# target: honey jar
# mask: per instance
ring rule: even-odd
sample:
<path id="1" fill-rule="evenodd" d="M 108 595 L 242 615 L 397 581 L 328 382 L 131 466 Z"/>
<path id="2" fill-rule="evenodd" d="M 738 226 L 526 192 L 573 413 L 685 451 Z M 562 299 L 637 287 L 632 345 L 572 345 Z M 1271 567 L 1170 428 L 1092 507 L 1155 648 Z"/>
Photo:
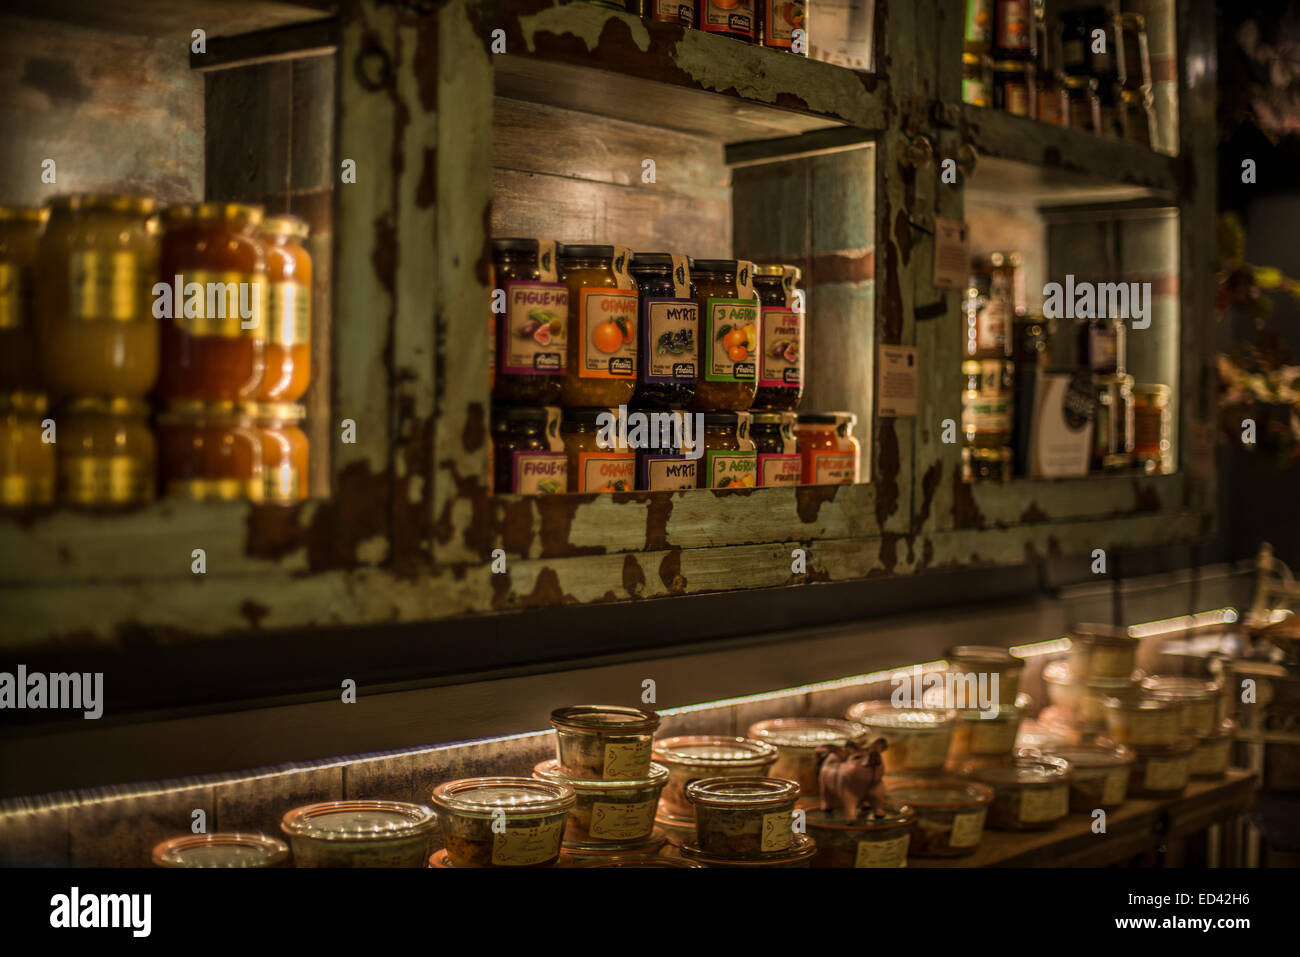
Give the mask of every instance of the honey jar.
<path id="1" fill-rule="evenodd" d="M 267 271 L 265 366 L 261 385 L 253 398 L 263 402 L 293 402 L 305 395 L 311 379 L 311 335 L 312 259 L 302 244 L 309 232 L 308 224 L 296 216 L 284 214 L 266 218 L 262 223 L 260 237 L 265 247 Z"/>
<path id="2" fill-rule="evenodd" d="M 46 442 L 43 423 L 47 405 L 45 396 L 34 393 L 15 392 L 0 395 L 0 507 L 19 507 L 50 504 L 54 499 L 56 469 L 54 444 Z"/>
<path id="3" fill-rule="evenodd" d="M 202 403 L 191 399 L 173 403 L 158 419 L 159 484 L 162 495 L 199 500 L 229 501 L 258 498 L 262 491 L 262 479 L 259 466 L 263 453 L 263 438 L 248 407 L 231 402 Z"/>
<path id="4" fill-rule="evenodd" d="M 79 506 L 118 506 L 136 504 L 154 499 L 156 470 L 156 442 L 148 421 L 149 409 L 145 400 L 118 398 L 82 398 L 69 401 L 58 417 L 58 442 L 59 496 L 62 501 Z"/>
<path id="5" fill-rule="evenodd" d="M 306 413 L 302 406 L 289 403 L 262 403 L 244 405 L 245 411 L 253 420 L 260 442 L 260 452 L 250 493 L 252 501 L 269 504 L 292 504 L 308 497 L 309 440 L 300 425 Z"/>

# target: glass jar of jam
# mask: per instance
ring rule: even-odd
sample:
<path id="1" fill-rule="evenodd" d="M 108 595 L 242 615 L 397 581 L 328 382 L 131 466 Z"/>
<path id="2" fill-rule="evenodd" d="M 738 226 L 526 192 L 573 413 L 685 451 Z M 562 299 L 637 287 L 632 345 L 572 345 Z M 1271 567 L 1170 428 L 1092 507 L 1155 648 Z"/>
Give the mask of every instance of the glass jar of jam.
<path id="1" fill-rule="evenodd" d="M 757 487 L 757 459 L 754 443 L 741 428 L 742 417 L 747 420 L 747 414 L 721 411 L 704 413 L 704 466 L 699 475 L 699 487 L 717 489 Z"/>
<path id="2" fill-rule="evenodd" d="M 647 19 L 660 22 L 672 23 L 685 27 L 694 27 L 696 22 L 695 0 L 644 0 L 642 16 Z"/>
<path id="3" fill-rule="evenodd" d="M 640 358 L 634 403 L 643 408 L 679 408 L 689 403 L 694 393 L 697 375 L 697 345 L 699 308 L 691 278 L 688 257 L 679 254 L 659 253 L 635 253 L 631 260 L 631 273 L 638 287 L 640 299 Z"/>
<path id="4" fill-rule="evenodd" d="M 39 356 L 34 310 L 34 287 L 39 243 L 50 213 L 47 209 L 0 206 L 0 392 L 21 391 L 39 392 L 41 388 Z"/>
<path id="5" fill-rule="evenodd" d="M 1173 472 L 1171 394 L 1170 386 L 1159 384 L 1140 384 L 1133 387 L 1134 405 L 1134 456 L 1139 466 L 1148 474 L 1167 473 Z"/>
<path id="6" fill-rule="evenodd" d="M 628 271 L 630 252 L 624 247 L 609 245 L 563 245 L 559 252 L 560 278 L 567 284 L 571 313 L 567 346 L 567 363 L 561 395 L 564 407 L 620 406 L 631 401 L 637 382 L 637 349 L 638 297 L 635 282 Z"/>
<path id="7" fill-rule="evenodd" d="M 608 424 L 617 418 L 617 411 L 606 408 L 583 407 L 564 410 L 561 429 L 567 457 L 568 491 L 573 492 L 626 492 L 635 490 L 636 452 L 628 448 L 619 448 L 612 438 L 614 431 Z"/>
<path id="8" fill-rule="evenodd" d="M 307 223 L 295 216 L 283 214 L 266 218 L 262 223 L 260 237 L 265 247 L 267 270 L 265 368 L 261 386 L 253 397 L 260 402 L 294 402 L 304 395 L 310 383 L 311 369 L 311 326 L 312 260 L 302 243 L 310 233 Z"/>
<path id="9" fill-rule="evenodd" d="M 493 307 L 496 318 L 496 353 L 493 398 L 498 403 L 534 406 L 558 404 L 566 375 L 570 327 L 569 312 L 570 293 L 568 287 L 559 281 L 555 242 L 530 238 L 500 238 L 492 240 Z"/>
<path id="10" fill-rule="evenodd" d="M 171 317 L 162 317 L 162 366 L 158 393 L 167 400 L 232 401 L 253 398 L 263 387 L 268 326 L 266 305 L 269 289 L 266 248 L 257 235 L 263 219 L 262 207 L 240 204 L 208 203 L 170 207 L 163 214 L 164 233 L 160 267 L 161 282 L 171 286 Z"/>
<path id="11" fill-rule="evenodd" d="M 799 413 L 795 429 L 802 466 L 802 485 L 855 484 L 858 480 L 860 446 L 851 433 L 857 417 L 849 412 L 833 413 Z"/>
<path id="12" fill-rule="evenodd" d="M 753 403 L 755 409 L 791 410 L 797 407 L 802 396 L 805 317 L 802 292 L 796 288 L 801 278 L 801 269 L 790 265 L 764 264 L 754 266 L 754 284 L 761 303 L 761 345 L 758 386 Z"/>
<path id="13" fill-rule="evenodd" d="M 1012 60 L 999 60 L 994 63 L 993 105 L 1007 113 L 1032 119 L 1037 113 L 1034 63 Z"/>
<path id="14" fill-rule="evenodd" d="M 756 42 L 757 34 L 756 4 L 760 0 L 699 0 L 699 28 L 704 31 L 751 43 Z"/>
<path id="15" fill-rule="evenodd" d="M 1065 86 L 1067 113 L 1067 125 L 1071 128 L 1098 134 L 1101 129 L 1100 102 L 1098 92 L 1099 87 L 1096 78 L 1088 76 L 1069 75 L 1064 79 Z"/>
<path id="16" fill-rule="evenodd" d="M 631 415 L 643 414 L 651 422 L 655 416 L 679 417 L 680 427 L 676 427 L 667 418 L 658 428 L 650 427 L 646 445 L 637 449 L 637 489 L 647 491 L 693 489 L 698 487 L 698 476 L 703 467 L 700 463 L 700 456 L 690 457 L 690 447 L 697 448 L 702 437 L 686 432 L 695 426 L 690 413 L 660 413 L 638 410 Z"/>
<path id="17" fill-rule="evenodd" d="M 149 409 L 145 400 L 117 398 L 83 398 L 70 401 L 58 418 L 58 444 L 59 494 L 61 501 L 80 506 L 115 506 L 136 504 L 152 500 L 155 496 L 156 458 L 155 438 L 148 421 Z"/>
<path id="18" fill-rule="evenodd" d="M 19 507 L 50 504 L 54 500 L 56 468 L 55 443 L 45 441 L 44 417 L 47 409 L 46 397 L 35 393 L 14 392 L 0 395 L 0 507 Z"/>
<path id="19" fill-rule="evenodd" d="M 798 415 L 792 412 L 752 412 L 750 433 L 756 452 L 757 484 L 762 487 L 799 485 L 802 477 L 802 463 L 794 430 Z"/>
<path id="20" fill-rule="evenodd" d="M 758 0 L 758 29 L 762 44 L 770 48 L 791 52 L 804 56 L 808 56 L 808 5 L 802 0 Z M 801 42 L 796 45 L 795 31 L 802 31 L 798 38 Z"/>
<path id="21" fill-rule="evenodd" d="M 305 415 L 304 406 L 288 403 L 246 403 L 241 409 L 252 418 L 260 440 L 260 453 L 255 466 L 255 477 L 249 496 L 255 502 L 269 504 L 293 504 L 308 498 L 309 440 L 300 425 Z"/>
<path id="22" fill-rule="evenodd" d="M 992 104 L 992 61 L 988 56 L 971 53 L 962 53 L 962 100 L 966 103 L 978 107 L 989 108 Z"/>
<path id="23" fill-rule="evenodd" d="M 141 398 L 152 388 L 159 374 L 159 328 L 154 316 L 152 290 L 157 277 L 159 252 L 154 201 L 137 196 L 75 195 L 54 200 L 38 253 L 35 305 L 45 387 L 57 397 L 90 395 Z"/>
<path id="24" fill-rule="evenodd" d="M 994 59 L 1033 61 L 1035 49 L 1035 35 L 1031 0 L 995 0 L 994 7 L 995 12 L 992 51 Z"/>
<path id="25" fill-rule="evenodd" d="M 993 0 L 966 0 L 965 7 L 963 42 L 963 54 L 985 55 L 990 51 L 993 31 Z"/>
<path id="26" fill-rule="evenodd" d="M 568 491 L 568 458 L 560 432 L 561 413 L 558 407 L 521 407 L 495 406 L 492 415 L 494 458 L 494 491 L 499 494 L 559 494 Z"/>
<path id="27" fill-rule="evenodd" d="M 700 312 L 698 380 L 691 408 L 702 411 L 745 411 L 753 404 L 757 386 L 757 359 L 760 342 L 760 304 L 753 283 L 753 263 L 742 260 L 694 260 L 692 266 Z"/>
<path id="28" fill-rule="evenodd" d="M 263 438 L 248 407 L 232 402 L 205 403 L 193 400 L 173 402 L 157 419 L 160 491 L 164 495 L 195 500 L 231 501 L 257 498 L 261 493 L 260 461 L 263 454 Z"/>

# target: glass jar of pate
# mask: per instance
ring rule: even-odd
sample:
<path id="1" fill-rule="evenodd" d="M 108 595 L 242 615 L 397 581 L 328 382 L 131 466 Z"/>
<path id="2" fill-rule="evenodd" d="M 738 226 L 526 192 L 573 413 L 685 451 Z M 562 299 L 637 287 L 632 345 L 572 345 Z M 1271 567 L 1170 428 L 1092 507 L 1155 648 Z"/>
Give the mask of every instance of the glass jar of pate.
<path id="1" fill-rule="evenodd" d="M 308 224 L 297 216 L 282 214 L 264 218 L 259 235 L 265 249 L 267 270 L 265 367 L 261 385 L 252 398 L 262 402 L 295 402 L 306 393 L 311 380 L 312 259 L 302 244 L 309 234 Z"/>
<path id="2" fill-rule="evenodd" d="M 683 859 L 696 863 L 708 868 L 747 868 L 751 867 L 772 868 L 809 868 L 816 851 L 815 843 L 808 835 L 795 835 L 795 840 L 788 851 L 770 854 L 755 858 L 728 858 L 709 854 L 703 851 L 695 844 L 689 843 L 682 846 L 680 852 Z"/>
<path id="3" fill-rule="evenodd" d="M 1213 733 L 1219 718 L 1219 686 L 1216 682 L 1192 677 L 1159 675 L 1151 675 L 1144 679 L 1141 686 L 1145 694 L 1156 699 L 1179 703 L 1181 707 L 1181 731 L 1196 736 L 1206 736 Z"/>
<path id="4" fill-rule="evenodd" d="M 790 717 L 763 720 L 751 724 L 747 732 L 747 737 L 772 745 L 778 751 L 778 758 L 769 773 L 771 777 L 794 781 L 799 785 L 799 796 L 814 797 L 820 795 L 818 748 L 824 746 L 846 746 L 849 741 L 862 742 L 868 734 L 867 729 L 858 723 L 829 717 Z"/>
<path id="5" fill-rule="evenodd" d="M 915 815 L 908 847 L 909 856 L 920 858 L 942 858 L 966 856 L 975 852 L 981 840 L 988 809 L 994 798 L 994 790 L 987 785 L 956 778 L 935 778 L 931 779 L 904 779 L 893 781 L 887 786 L 890 799 L 911 808 Z"/>
<path id="6" fill-rule="evenodd" d="M 1181 709 L 1175 702 L 1150 698 L 1141 698 L 1135 702 L 1111 698 L 1104 703 L 1105 721 L 1108 735 L 1119 743 L 1131 746 L 1167 746 L 1176 743 L 1180 737 Z"/>
<path id="7" fill-rule="evenodd" d="M 796 266 L 780 264 L 755 264 L 754 269 L 754 284 L 761 303 L 761 347 L 759 351 L 758 385 L 753 404 L 754 409 L 781 410 L 787 411 L 796 409 L 803 395 L 804 329 L 806 318 L 802 305 L 803 297 L 796 287 L 801 277 L 801 270 Z"/>
<path id="8" fill-rule="evenodd" d="M 1211 733 L 1197 737 L 1197 747 L 1191 758 L 1190 767 L 1190 775 L 1194 778 L 1218 778 L 1225 775 L 1231 759 L 1231 747 L 1237 728 L 1236 722 L 1228 717 L 1219 722 Z"/>
<path id="9" fill-rule="evenodd" d="M 533 407 L 495 405 L 492 413 L 494 491 L 499 494 L 539 495 L 560 494 L 568 491 L 568 456 L 560 433 L 561 411 L 558 407 L 546 406 Z"/>
<path id="10" fill-rule="evenodd" d="M 753 282 L 753 263 L 742 260 L 694 260 L 691 264 L 699 307 L 699 354 L 697 364 L 698 380 L 690 408 L 701 411 L 745 411 L 752 406 L 757 388 L 757 368 L 760 343 L 760 304 Z"/>
<path id="11" fill-rule="evenodd" d="M 750 435 L 756 451 L 757 484 L 762 487 L 794 486 L 800 484 L 802 476 L 802 460 L 798 451 L 798 442 L 793 431 L 798 417 L 794 412 L 770 412 L 756 411 L 751 413 Z"/>
<path id="12" fill-rule="evenodd" d="M 706 735 L 688 735 L 659 739 L 653 743 L 653 759 L 667 768 L 669 776 L 662 795 L 660 807 L 661 816 L 694 821 L 694 807 L 686 797 L 685 789 L 690 782 L 704 778 L 743 777 L 765 777 L 777 758 L 777 750 L 769 744 L 741 737 Z"/>
<path id="13" fill-rule="evenodd" d="M 295 808 L 284 815 L 280 826 L 292 849 L 294 867 L 423 867 L 429 856 L 429 844 L 436 825 L 435 813 L 424 805 L 390 801 L 355 800 L 326 802 Z"/>
<path id="14" fill-rule="evenodd" d="M 264 215 L 260 206 L 231 203 L 206 203 L 169 207 L 164 213 L 160 268 L 161 282 L 171 286 L 171 315 L 162 317 L 162 365 L 158 388 L 160 396 L 168 400 L 236 401 L 253 399 L 263 388 L 268 334 L 267 299 L 269 292 L 266 247 L 258 235 Z"/>
<path id="15" fill-rule="evenodd" d="M 58 425 L 59 496 L 62 501 L 79 506 L 125 506 L 151 501 L 155 496 L 157 454 L 154 433 L 149 425 L 149 407 L 143 399 L 111 398 L 82 398 L 71 400 L 60 415 Z"/>
<path id="16" fill-rule="evenodd" d="M 627 780 L 599 780 L 568 775 L 559 768 L 557 759 L 550 759 L 535 766 L 534 778 L 564 785 L 573 790 L 576 801 L 567 818 L 564 846 L 572 851 L 593 847 L 605 849 L 615 846 L 622 848 L 642 846 L 652 835 L 660 795 L 669 777 L 668 769 L 652 762 L 645 777 Z"/>
<path id="17" fill-rule="evenodd" d="M 640 358 L 634 404 L 645 408 L 682 408 L 690 402 L 695 390 L 697 377 L 699 310 L 691 277 L 688 256 L 668 253 L 637 253 L 632 256 L 630 271 L 640 293 Z"/>
<path id="18" fill-rule="evenodd" d="M 248 403 L 241 406 L 252 419 L 260 440 L 260 452 L 255 468 L 255 480 L 249 491 L 253 501 L 266 504 L 294 504 L 308 498 L 309 440 L 301 425 L 306 413 L 303 406 L 290 403 Z"/>
<path id="19" fill-rule="evenodd" d="M 1199 744 L 1194 737 L 1176 739 L 1172 744 L 1138 746 L 1134 747 L 1135 761 L 1130 784 L 1130 795 L 1137 797 L 1167 797 L 1180 795 L 1189 783 L 1193 756 Z"/>
<path id="20" fill-rule="evenodd" d="M 54 200 L 38 252 L 34 305 L 45 388 L 55 397 L 82 396 L 143 397 L 154 385 L 159 373 L 159 325 L 154 316 L 153 287 L 158 276 L 159 246 L 154 200 L 141 197 L 102 195 L 75 195 Z"/>
<path id="21" fill-rule="evenodd" d="M 1127 678 L 1099 678 L 1083 681 L 1072 674 L 1065 660 L 1049 662 L 1043 669 L 1042 676 L 1046 687 L 1048 700 L 1059 713 L 1082 731 L 1094 733 L 1105 730 L 1105 702 L 1109 697 L 1132 703 L 1141 696 L 1140 671 Z"/>
<path id="22" fill-rule="evenodd" d="M 560 278 L 568 287 L 570 314 L 566 367 L 561 394 L 561 404 L 567 407 L 616 407 L 630 402 L 637 384 L 639 303 L 636 284 L 629 271 L 630 250 L 620 246 L 591 244 L 565 244 L 559 250 Z"/>
<path id="23" fill-rule="evenodd" d="M 697 845 L 704 854 L 727 859 L 752 859 L 788 852 L 794 843 L 793 814 L 800 787 L 793 781 L 768 777 L 722 777 L 700 779 L 687 785 L 685 793 L 695 809 Z"/>
<path id="24" fill-rule="evenodd" d="M 628 448 L 603 447 L 602 430 L 602 416 L 616 416 L 617 412 L 602 407 L 598 408 L 570 408 L 564 410 L 561 428 L 567 459 L 568 492 L 629 492 L 634 490 L 636 483 L 636 452 Z"/>
<path id="25" fill-rule="evenodd" d="M 960 763 L 963 759 L 1007 756 L 1013 753 L 1023 713 L 1021 709 L 1015 706 L 997 705 L 985 711 L 974 709 L 958 709 L 949 756 L 950 764 Z"/>
<path id="26" fill-rule="evenodd" d="M 34 303 L 36 265 L 40 241 L 49 215 L 49 209 L 0 206 L 0 393 L 15 391 L 41 392 L 40 366 Z"/>
<path id="27" fill-rule="evenodd" d="M 433 798 L 449 863 L 456 867 L 552 867 L 559 860 L 567 817 L 577 801 L 573 790 L 563 784 L 520 777 L 478 777 L 447 782 L 433 789 Z"/>
<path id="28" fill-rule="evenodd" d="M 1057 747 L 1043 752 L 1046 756 L 1063 759 L 1068 762 L 1074 773 L 1070 786 L 1070 810 L 1074 812 L 1089 813 L 1098 808 L 1111 809 L 1122 805 L 1127 795 L 1129 780 L 1135 758 L 1132 750 L 1122 745 L 1094 744 Z"/>
<path id="29" fill-rule="evenodd" d="M 495 238 L 491 241 L 496 353 L 492 391 L 494 401 L 504 404 L 537 406 L 558 405 L 567 370 L 570 317 L 568 285 L 559 281 L 556 242 L 531 238 Z"/>
<path id="30" fill-rule="evenodd" d="M 721 489 L 754 488 L 757 484 L 757 457 L 754 444 L 747 434 L 747 429 L 742 432 L 742 424 L 748 425 L 748 413 L 726 412 L 706 412 L 703 418 L 705 451 L 698 477 L 699 487 Z"/>
<path id="31" fill-rule="evenodd" d="M 627 781 L 647 778 L 651 763 L 653 734 L 660 720 L 656 713 L 630 707 L 610 705 L 580 705 L 560 708 L 553 711 L 549 720 L 556 730 L 558 766 L 566 774 L 575 778 Z"/>
<path id="32" fill-rule="evenodd" d="M 54 501 L 56 482 L 56 464 L 55 443 L 44 441 L 47 404 L 45 396 L 36 393 L 14 392 L 0 395 L 0 507 L 13 508 L 50 504 Z"/>
<path id="33" fill-rule="evenodd" d="M 811 867 L 844 868 L 899 868 L 907 866 L 908 847 L 916 815 L 910 807 L 887 806 L 882 817 L 864 814 L 855 822 L 847 822 L 839 812 L 827 812 L 814 805 L 806 809 L 806 827 L 817 848 Z"/>
<path id="34" fill-rule="evenodd" d="M 204 402 L 185 400 L 171 404 L 157 419 L 159 493 L 166 496 L 197 500 L 230 501 L 253 498 L 261 492 L 261 463 L 263 439 L 251 414 L 239 404 L 232 402 Z"/>
<path id="35" fill-rule="evenodd" d="M 1010 706 L 1016 703 L 1024 661 L 1003 648 L 979 645 L 963 645 L 950 648 L 945 652 L 949 674 L 960 674 L 987 675 L 989 684 L 995 675 L 998 680 L 996 703 Z M 961 704 L 954 701 L 953 706 Z"/>
<path id="36" fill-rule="evenodd" d="M 1089 624 L 1074 625 L 1069 632 L 1070 647 L 1069 658 L 1071 673 L 1086 680 L 1097 678 L 1127 678 L 1135 671 L 1139 640 L 1130 636 L 1127 629 L 1101 624 Z"/>
<path id="37" fill-rule="evenodd" d="M 287 866 L 289 851 L 287 845 L 281 841 L 261 835 L 234 833 L 213 833 L 178 837 L 160 843 L 154 847 L 151 857 L 154 866 L 169 868 L 258 868 Z"/>
<path id="38" fill-rule="evenodd" d="M 700 482 L 699 475 L 702 470 L 701 457 L 691 458 L 685 446 L 685 435 L 666 423 L 656 433 L 652 429 L 648 447 L 636 450 L 636 489 L 644 491 L 673 491 L 698 488 Z M 654 413 L 646 411 L 641 413 L 650 416 L 656 415 L 681 416 L 684 423 L 694 431 L 691 413 Z M 691 435 L 692 445 L 703 440 L 703 436 Z"/>
<path id="39" fill-rule="evenodd" d="M 978 767 L 968 766 L 962 771 L 969 777 L 992 788 L 995 793 L 988 815 L 988 827 L 1006 830 L 1037 830 L 1051 828 L 1069 813 L 1070 785 L 1074 775 L 1068 762 L 1059 758 L 1043 757 L 1039 758 L 1019 757 L 1011 763 Z"/>
<path id="40" fill-rule="evenodd" d="M 851 433 L 857 417 L 849 413 L 811 413 L 799 413 L 795 431 L 803 467 L 802 484 L 817 485 L 854 484 L 858 479 L 859 457 L 860 447 Z"/>
<path id="41" fill-rule="evenodd" d="M 920 708 L 896 708 L 888 700 L 859 702 L 849 707 L 845 715 L 849 720 L 866 728 L 870 739 L 884 738 L 887 746 L 882 758 L 886 774 L 924 774 L 942 771 L 951 742 L 956 715 L 955 711 Z"/>
<path id="42" fill-rule="evenodd" d="M 563 856 L 570 859 L 566 862 L 562 860 L 557 866 L 582 866 L 588 862 L 627 857 L 653 858 L 666 848 L 667 840 L 664 830 L 656 826 L 649 836 L 640 840 L 622 843 L 589 843 L 577 844 L 566 838 L 563 847 Z"/>

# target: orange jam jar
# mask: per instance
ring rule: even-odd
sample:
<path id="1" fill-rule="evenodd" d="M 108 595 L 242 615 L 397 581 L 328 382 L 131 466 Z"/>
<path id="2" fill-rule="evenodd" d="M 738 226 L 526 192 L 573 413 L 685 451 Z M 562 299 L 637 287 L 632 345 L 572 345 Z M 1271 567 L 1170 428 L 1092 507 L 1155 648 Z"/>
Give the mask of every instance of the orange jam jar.
<path id="1" fill-rule="evenodd" d="M 560 279 L 567 284 L 570 315 L 567 339 L 567 363 L 561 395 L 562 404 L 567 407 L 616 406 L 629 403 L 634 393 L 637 377 L 639 302 L 636 284 L 629 271 L 630 249 L 614 245 L 569 244 L 561 247 L 559 255 Z"/>
<path id="2" fill-rule="evenodd" d="M 70 401 L 58 418 L 58 444 L 59 497 L 62 501 L 79 506 L 118 506 L 142 503 L 154 499 L 156 472 L 156 442 L 148 421 L 149 409 L 145 400 L 117 398 L 83 398 Z"/>
<path id="3" fill-rule="evenodd" d="M 836 413 L 800 413 L 795 429 L 803 465 L 802 485 L 855 484 L 859 478 L 860 445 L 851 432 L 857 417 L 851 413 L 840 412 Z"/>
<path id="4" fill-rule="evenodd" d="M 265 246 L 267 271 L 265 365 L 261 386 L 254 397 L 257 401 L 283 403 L 297 401 L 306 393 L 311 377 L 311 335 L 312 259 L 302 244 L 310 232 L 307 223 L 293 215 L 284 214 L 265 218 L 259 236 Z"/>
<path id="5" fill-rule="evenodd" d="M 253 420 L 260 439 L 260 454 L 255 466 L 255 477 L 249 493 L 253 501 L 269 504 L 292 504 L 308 498 L 309 440 L 300 425 L 305 415 L 304 406 L 288 403 L 247 404 L 242 407 Z"/>
<path id="6" fill-rule="evenodd" d="M 760 344 L 760 302 L 754 287 L 752 262 L 741 260 L 694 260 L 690 266 L 699 307 L 697 382 L 691 408 L 700 411 L 746 411 L 753 404 L 757 388 L 757 369 Z"/>
<path id="7" fill-rule="evenodd" d="M 795 288 L 801 277 L 801 270 L 796 266 L 777 264 L 760 264 L 754 266 L 754 283 L 761 302 L 761 347 L 759 357 L 758 385 L 753 404 L 754 409 L 792 410 L 798 407 L 803 390 L 804 323 L 803 294 Z"/>
<path id="8" fill-rule="evenodd" d="M 160 283 L 169 287 L 170 310 L 154 305 L 162 320 L 162 373 L 159 383 L 159 394 L 167 400 L 234 401 L 255 397 L 263 387 L 268 326 L 266 314 L 268 280 L 266 248 L 257 235 L 264 216 L 261 207 L 240 204 L 208 203 L 167 208 L 163 216 L 164 233 L 161 252 Z"/>
<path id="9" fill-rule="evenodd" d="M 38 251 L 35 292 L 35 311 L 45 388 L 55 396 L 104 396 L 141 398 L 153 387 L 159 373 L 159 328 L 153 314 L 153 288 L 157 275 L 159 249 L 154 200 L 141 197 L 104 195 L 75 195 L 55 199 Z"/>
<path id="10" fill-rule="evenodd" d="M 0 395 L 0 507 L 18 507 L 50 504 L 54 497 L 56 468 L 55 459 L 55 444 L 45 442 L 43 422 L 48 403 L 42 394 L 15 392 Z"/>
<path id="11" fill-rule="evenodd" d="M 19 391 L 39 391 L 41 387 L 36 334 L 33 311 L 34 279 L 39 244 L 49 213 L 48 209 L 0 206 L 0 392 Z"/>
<path id="12" fill-rule="evenodd" d="M 249 411 L 233 402 L 203 402 L 184 400 L 172 403 L 158 419 L 159 482 L 162 493 L 168 496 L 198 500 L 230 501 L 256 497 L 261 494 L 261 476 L 258 470 L 263 453 L 263 437 Z"/>
<path id="13" fill-rule="evenodd" d="M 604 431 L 602 416 L 616 417 L 617 411 L 606 408 L 576 408 L 565 410 L 561 428 L 567 459 L 568 492 L 621 492 L 634 490 L 636 473 L 636 451 L 630 448 L 619 448 L 607 442 L 606 435 L 613 436 L 616 430 L 612 427 Z"/>

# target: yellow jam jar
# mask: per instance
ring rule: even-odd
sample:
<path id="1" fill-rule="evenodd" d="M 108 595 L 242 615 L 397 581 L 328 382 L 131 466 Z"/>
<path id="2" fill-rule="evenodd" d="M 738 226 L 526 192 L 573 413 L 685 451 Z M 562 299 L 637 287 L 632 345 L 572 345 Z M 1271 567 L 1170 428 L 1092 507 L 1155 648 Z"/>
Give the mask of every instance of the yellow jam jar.
<path id="1" fill-rule="evenodd" d="M 109 398 L 80 398 L 68 403 L 58 417 L 58 442 L 59 496 L 62 501 L 78 506 L 117 506 L 137 504 L 155 498 L 156 442 L 148 422 L 149 408 L 143 399 Z"/>
<path id="2" fill-rule="evenodd" d="M 0 395 L 0 507 L 19 507 L 50 504 L 54 499 L 56 467 L 54 442 L 46 442 L 45 416 L 47 408 L 46 397 L 35 393 L 16 392 Z"/>

